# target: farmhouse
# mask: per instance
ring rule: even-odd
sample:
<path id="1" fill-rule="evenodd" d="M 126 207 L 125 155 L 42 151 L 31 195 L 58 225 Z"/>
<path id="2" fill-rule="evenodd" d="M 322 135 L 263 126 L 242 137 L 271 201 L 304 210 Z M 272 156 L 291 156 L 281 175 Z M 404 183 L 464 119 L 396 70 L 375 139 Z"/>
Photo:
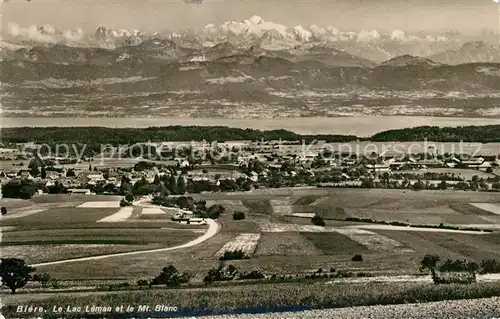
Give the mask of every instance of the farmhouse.
<path id="1" fill-rule="evenodd" d="M 420 165 L 424 167 L 433 167 L 437 168 L 444 167 L 444 162 L 440 160 L 436 159 L 423 159 L 416 162 Z"/>
<path id="2" fill-rule="evenodd" d="M 195 214 L 191 211 L 177 208 L 168 207 L 164 209 L 173 215 L 172 220 L 187 220 L 191 219 L 194 215 Z"/>
<path id="3" fill-rule="evenodd" d="M 485 159 L 482 157 L 476 157 L 478 158 L 473 158 L 463 159 L 453 158 L 453 161 L 458 164 L 462 166 L 464 166 L 468 168 L 476 168 L 480 167 L 485 163 Z"/>
<path id="4" fill-rule="evenodd" d="M 89 190 L 91 189 L 68 189 L 68 192 L 73 195 L 90 195 L 93 193 Z"/>
<path id="5" fill-rule="evenodd" d="M 386 172 L 390 171 L 390 166 L 385 164 L 366 164 L 365 167 L 367 170 L 371 170 L 377 172 Z"/>
<path id="6" fill-rule="evenodd" d="M 100 181 L 104 181 L 105 179 L 103 175 L 104 174 L 91 174 L 87 175 L 89 182 L 90 183 L 95 184 L 95 183 Z"/>

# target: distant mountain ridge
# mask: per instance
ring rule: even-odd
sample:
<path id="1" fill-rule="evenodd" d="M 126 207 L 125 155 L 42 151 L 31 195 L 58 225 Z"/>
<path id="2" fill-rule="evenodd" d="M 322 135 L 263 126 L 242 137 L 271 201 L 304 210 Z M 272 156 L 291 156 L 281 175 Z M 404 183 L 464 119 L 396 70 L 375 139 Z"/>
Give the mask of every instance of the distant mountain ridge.
<path id="1" fill-rule="evenodd" d="M 169 116 L 275 117 L 300 116 L 406 115 L 427 115 L 483 117 L 500 115 L 500 60 L 497 46 L 483 41 L 464 42 L 464 38 L 456 34 L 436 35 L 410 34 L 397 30 L 387 33 L 376 31 L 344 32 L 332 27 L 287 27 L 255 16 L 242 22 L 230 22 L 182 32 L 156 32 L 148 34 L 141 31 L 100 28 L 92 35 L 78 35 L 82 40 L 74 41 L 76 33 L 61 32 L 47 26 L 28 30 L 11 28 L 11 39 L 0 41 L 0 72 L 2 107 L 3 114 L 47 114 L 94 115 L 117 114 L 161 114 Z M 26 39 L 28 32 L 33 38 Z"/>
<path id="2" fill-rule="evenodd" d="M 140 30 L 114 29 L 101 26 L 93 33 L 85 34 L 81 29 L 69 30 L 57 30 L 52 26 L 48 25 L 23 28 L 14 24 L 9 24 L 7 32 L 3 40 L 15 44 L 23 44 L 29 46 L 51 45 L 56 43 L 69 44 L 86 47 L 91 46 L 113 49 L 126 46 L 133 46 L 152 39 L 167 39 L 184 49 L 200 50 L 227 42 L 238 48 L 248 48 L 252 47 L 267 51 L 290 51 L 303 47 L 325 45 L 361 58 L 379 63 L 401 55 L 424 56 L 441 63 L 460 64 L 453 61 L 470 62 L 500 62 L 494 52 L 476 52 L 479 57 L 475 57 L 474 53 L 458 52 L 459 57 L 448 57 L 442 55 L 446 52 L 454 52 L 478 39 L 451 32 L 441 34 L 419 33 L 410 33 L 399 30 L 384 32 L 376 30 L 362 30 L 358 32 L 342 31 L 332 26 L 319 26 L 315 25 L 305 26 L 299 25 L 291 27 L 277 23 L 269 22 L 258 16 L 253 16 L 241 22 L 233 21 L 225 22 L 217 26 L 210 24 L 202 28 L 177 32 L 144 32 Z M 488 43 L 493 37 L 488 34 L 479 38 L 479 40 L 493 47 L 493 43 Z"/>
<path id="3" fill-rule="evenodd" d="M 438 53 L 428 57 L 432 60 L 447 64 L 459 64 L 475 62 L 500 62 L 500 45 L 494 45 L 486 43 L 482 41 L 474 41 L 465 43 L 462 47 L 457 50 L 450 50 L 443 52 Z"/>

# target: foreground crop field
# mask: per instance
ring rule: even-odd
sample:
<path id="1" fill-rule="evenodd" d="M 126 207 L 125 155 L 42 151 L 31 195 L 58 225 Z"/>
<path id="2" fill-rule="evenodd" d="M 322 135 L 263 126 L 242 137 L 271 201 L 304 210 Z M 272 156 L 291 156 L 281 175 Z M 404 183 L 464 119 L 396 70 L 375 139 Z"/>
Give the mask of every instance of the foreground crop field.
<path id="1" fill-rule="evenodd" d="M 431 284 L 411 283 L 394 283 L 390 284 L 376 283 L 370 285 L 362 284 L 302 284 L 262 284 L 204 289 L 148 290 L 129 292 L 105 292 L 86 296 L 81 293 L 59 295 L 55 294 L 48 294 L 44 296 L 30 296 L 39 299 L 33 301 L 27 296 L 20 295 L 8 296 L 4 301 L 7 305 L 3 310 L 7 316 L 14 313 L 16 304 L 33 305 L 59 305 L 65 308 L 76 304 L 101 305 L 113 305 L 130 304 L 153 305 L 164 304 L 175 305 L 180 310 L 201 309 L 222 310 L 255 308 L 259 307 L 271 311 L 284 307 L 341 308 L 345 307 L 424 302 L 437 300 L 483 298 L 498 296 L 500 292 L 499 283 L 488 283 L 468 285 L 453 285 L 439 286 Z M 489 306 L 482 310 L 496 311 Z"/>
<path id="2" fill-rule="evenodd" d="M 287 312 L 259 314 L 244 314 L 231 316 L 234 318 L 242 319 L 249 318 L 265 319 L 286 318 L 316 319 L 323 318 L 353 319 L 366 318 L 394 318 L 417 319 L 432 319 L 441 318 L 444 312 L 448 318 L 466 318 L 487 319 L 498 318 L 500 315 L 500 310 L 496 305 L 500 303 L 500 298 L 496 297 L 487 298 L 468 300 L 460 300 L 444 301 L 415 304 L 385 305 L 365 306 L 350 307 L 337 309 L 311 310 L 296 312 Z M 219 319 L 226 318 L 225 316 L 204 316 L 199 319 Z"/>

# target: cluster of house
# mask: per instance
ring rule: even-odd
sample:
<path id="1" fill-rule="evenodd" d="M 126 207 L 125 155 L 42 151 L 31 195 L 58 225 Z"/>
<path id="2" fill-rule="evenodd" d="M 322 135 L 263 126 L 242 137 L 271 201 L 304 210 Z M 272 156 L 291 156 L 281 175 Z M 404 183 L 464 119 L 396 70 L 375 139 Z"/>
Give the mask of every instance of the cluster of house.
<path id="1" fill-rule="evenodd" d="M 217 184 L 221 180 L 247 178 L 256 181 L 267 176 L 271 168 L 279 168 L 286 163 L 313 171 L 312 165 L 320 159 L 322 166 L 344 168 L 363 166 L 370 172 L 386 172 L 398 170 L 406 170 L 444 167 L 449 168 L 460 168 L 477 169 L 487 171 L 500 166 L 500 159 L 494 155 L 490 155 L 463 157 L 446 157 L 435 154 L 421 159 L 407 155 L 402 159 L 386 152 L 376 156 L 376 160 L 368 160 L 351 155 L 345 156 L 338 154 L 334 156 L 321 156 L 322 146 L 305 151 L 303 147 L 297 143 L 290 142 L 285 145 L 270 142 L 264 143 L 259 143 L 248 141 L 237 141 L 222 144 L 227 150 L 238 149 L 233 163 L 221 165 L 221 169 L 217 168 L 218 164 L 202 163 L 202 165 L 192 170 L 188 170 L 186 178 L 195 181 L 206 180 Z M 88 168 L 85 163 L 76 166 L 70 165 L 59 165 L 59 170 L 46 170 L 44 178 L 32 176 L 29 169 L 11 164 L 9 169 L 0 171 L 0 182 L 3 184 L 14 178 L 31 179 L 44 183 L 48 187 L 55 185 L 56 181 L 66 188 L 71 189 L 76 193 L 88 193 L 91 186 L 103 183 L 120 187 L 123 174 L 134 184 L 143 178 L 150 182 L 154 181 L 156 175 L 161 176 L 170 173 L 166 170 L 160 170 L 156 167 L 138 171 L 126 171 L 114 168 L 106 168 L 106 173 Z M 264 164 L 265 168 L 258 173 L 254 171 L 244 173 L 238 167 L 242 165 L 247 165 L 252 161 L 258 161 Z M 1 155 L 9 159 L 1 162 L 13 162 L 11 158 L 19 155 L 16 149 L 2 149 Z M 191 166 L 187 158 L 176 158 L 174 162 L 178 164 L 179 169 Z M 68 174 L 68 167 L 77 167 L 81 168 L 73 170 L 75 174 Z M 291 171 L 292 176 L 297 173 Z M 211 169 L 202 169 L 209 166 Z"/>
<path id="2" fill-rule="evenodd" d="M 487 171 L 489 168 L 498 167 L 500 163 L 500 159 L 496 158 L 488 158 L 488 160 L 483 157 L 461 158 L 453 157 L 448 160 L 435 158 L 429 159 L 415 159 L 410 157 L 406 160 L 402 161 L 392 158 L 385 160 L 380 164 L 365 164 L 365 167 L 369 170 L 384 172 L 395 170 L 419 169 L 432 168 L 456 168 L 458 167 L 466 169 L 474 169 Z"/>

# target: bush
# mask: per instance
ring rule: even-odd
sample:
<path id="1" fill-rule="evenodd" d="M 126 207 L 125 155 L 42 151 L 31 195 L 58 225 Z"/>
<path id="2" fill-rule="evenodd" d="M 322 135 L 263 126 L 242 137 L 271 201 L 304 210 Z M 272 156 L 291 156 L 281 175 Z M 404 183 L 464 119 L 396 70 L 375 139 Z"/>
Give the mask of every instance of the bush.
<path id="1" fill-rule="evenodd" d="M 345 270 L 342 270 L 338 271 L 336 275 L 335 276 L 335 277 L 340 278 L 348 278 L 357 276 L 352 272 L 344 271 Z"/>
<path id="2" fill-rule="evenodd" d="M 355 262 L 359 262 L 363 261 L 363 259 L 362 255 L 356 254 L 358 255 L 353 256 L 351 260 Z"/>
<path id="3" fill-rule="evenodd" d="M 1 215 L 6 215 L 7 213 L 7 208 L 2 206 L 0 209 L 1 213 Z"/>
<path id="4" fill-rule="evenodd" d="M 130 287 L 130 284 L 127 282 L 123 282 L 125 283 L 121 283 L 113 284 L 109 285 L 108 290 L 109 291 L 118 291 L 122 289 L 122 288 L 126 288 Z"/>
<path id="5" fill-rule="evenodd" d="M 336 269 L 332 267 L 331 269 L 330 267 L 330 272 L 332 273 L 336 272 Z"/>
<path id="6" fill-rule="evenodd" d="M 123 198 L 122 200 L 121 198 L 120 205 L 122 207 L 130 206 L 132 204 Z"/>
<path id="7" fill-rule="evenodd" d="M 433 277 L 433 282 L 436 284 L 470 284 L 476 282 L 476 277 L 475 273 L 465 272 L 451 272 L 447 273 L 442 273 Z"/>
<path id="8" fill-rule="evenodd" d="M 140 286 L 147 286 L 149 285 L 149 281 L 144 279 L 141 279 L 137 281 L 137 285 Z"/>
<path id="9" fill-rule="evenodd" d="M 218 268 L 214 268 L 210 269 L 206 276 L 205 276 L 203 280 L 205 284 L 210 284 L 217 281 L 228 281 L 233 280 L 236 276 L 238 272 L 237 268 L 233 265 L 224 266 L 221 264 Z"/>
<path id="10" fill-rule="evenodd" d="M 50 275 L 46 273 L 38 273 L 33 276 L 33 280 L 39 282 L 43 288 L 47 288 L 49 283 L 51 279 Z"/>
<path id="11" fill-rule="evenodd" d="M 234 251 L 226 251 L 223 256 L 220 257 L 219 260 L 232 260 L 249 259 L 249 257 L 241 250 L 236 250 Z"/>
<path id="12" fill-rule="evenodd" d="M 499 262 L 494 259 L 489 259 L 487 260 L 483 260 L 480 265 L 480 272 L 481 274 L 494 273 L 500 273 L 500 262 Z"/>
<path id="13" fill-rule="evenodd" d="M 317 226 L 325 226 L 326 224 L 323 219 L 323 218 L 319 217 L 321 216 L 315 215 L 311 220 L 312 223 Z"/>
<path id="14" fill-rule="evenodd" d="M 183 283 L 189 282 L 190 276 L 186 273 L 179 273 L 177 269 L 172 265 L 163 268 L 161 273 L 156 277 L 151 280 L 151 285 L 165 285 L 175 287 L 179 286 Z"/>
<path id="15" fill-rule="evenodd" d="M 466 271 L 467 269 L 467 261 L 465 260 L 453 260 L 447 259 L 443 264 L 439 266 L 439 271 L 444 272 L 459 272 Z"/>
<path id="16" fill-rule="evenodd" d="M 256 269 L 249 271 L 250 272 L 240 274 L 239 279 L 243 280 L 244 279 L 261 279 L 265 278 L 265 276 L 261 269 Z"/>
<path id="17" fill-rule="evenodd" d="M 371 274 L 364 272 L 359 272 L 355 275 L 358 277 L 371 277 Z"/>
<path id="18" fill-rule="evenodd" d="M 53 278 L 54 279 L 50 279 L 49 283 L 52 287 L 52 288 L 56 289 L 60 288 L 60 286 L 58 280 Z"/>
<path id="19" fill-rule="evenodd" d="M 129 193 L 125 195 L 125 200 L 129 202 L 133 202 L 134 201 L 134 197 L 133 194 Z"/>
<path id="20" fill-rule="evenodd" d="M 241 220 L 245 219 L 245 214 L 242 212 L 234 212 L 233 215 L 233 220 Z"/>

